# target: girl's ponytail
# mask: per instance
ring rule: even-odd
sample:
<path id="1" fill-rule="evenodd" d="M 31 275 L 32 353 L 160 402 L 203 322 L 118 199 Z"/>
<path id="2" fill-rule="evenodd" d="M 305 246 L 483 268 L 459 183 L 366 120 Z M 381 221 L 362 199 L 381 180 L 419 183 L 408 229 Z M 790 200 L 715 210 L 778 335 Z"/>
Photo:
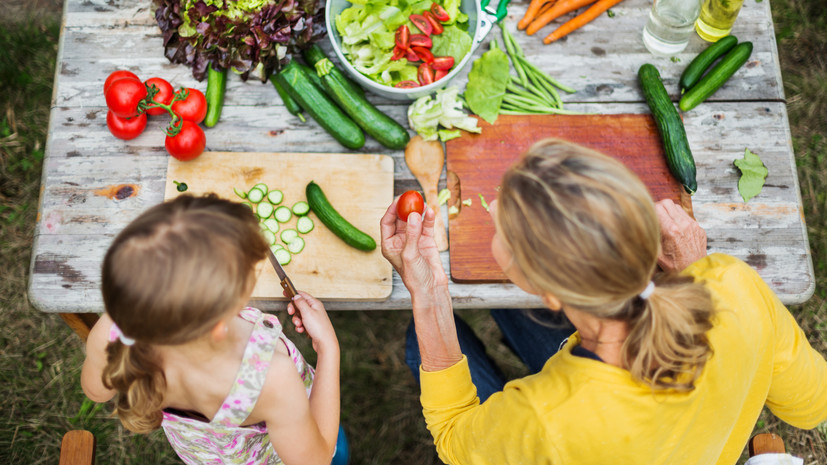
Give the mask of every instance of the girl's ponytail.
<path id="1" fill-rule="evenodd" d="M 152 346 L 138 342 L 128 346 L 117 340 L 107 345 L 107 364 L 103 371 L 102 377 L 104 385 L 110 389 L 115 389 L 120 393 L 116 401 L 115 413 L 126 428 L 135 433 L 148 433 L 160 427 L 162 418 L 163 393 L 165 385 L 165 378 L 162 370 L 152 353 Z"/>
<path id="2" fill-rule="evenodd" d="M 627 367 L 634 378 L 648 383 L 656 389 L 675 389 L 681 391 L 690 391 L 712 352 L 706 333 L 712 326 L 713 307 L 708 292 L 704 286 L 694 282 L 692 278 L 673 274 L 663 274 L 655 279 L 655 290 L 646 300 L 636 297 L 629 307 L 628 321 L 630 331 L 622 350 L 622 364 Z"/>

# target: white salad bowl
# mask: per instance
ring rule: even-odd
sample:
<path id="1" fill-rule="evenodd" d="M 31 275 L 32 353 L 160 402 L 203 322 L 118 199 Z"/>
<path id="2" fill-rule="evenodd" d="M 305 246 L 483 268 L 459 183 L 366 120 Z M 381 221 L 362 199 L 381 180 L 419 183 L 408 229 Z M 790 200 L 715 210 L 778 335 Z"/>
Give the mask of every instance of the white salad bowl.
<path id="1" fill-rule="evenodd" d="M 453 67 L 445 77 L 428 85 L 414 88 L 395 88 L 372 80 L 354 68 L 342 51 L 341 38 L 335 25 L 335 17 L 352 4 L 347 0 L 326 0 L 325 17 L 327 32 L 335 54 L 348 74 L 362 87 L 382 97 L 395 100 L 413 100 L 428 95 L 444 87 L 458 74 L 471 59 L 476 49 L 491 27 L 483 28 L 483 15 L 479 15 L 480 7 L 479 0 L 461 0 L 460 10 L 468 16 L 468 33 L 472 38 L 472 45 L 469 51 L 461 61 Z"/>

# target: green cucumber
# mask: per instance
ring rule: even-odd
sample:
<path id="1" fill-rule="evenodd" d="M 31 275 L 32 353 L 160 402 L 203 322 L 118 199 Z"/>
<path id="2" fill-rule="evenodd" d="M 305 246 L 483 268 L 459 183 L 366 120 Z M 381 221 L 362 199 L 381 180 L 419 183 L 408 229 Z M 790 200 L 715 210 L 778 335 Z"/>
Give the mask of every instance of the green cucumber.
<path id="1" fill-rule="evenodd" d="M 292 211 L 295 215 L 300 216 L 306 215 L 309 211 L 309 205 L 304 201 L 298 201 L 292 206 Z"/>
<path id="2" fill-rule="evenodd" d="M 223 108 L 227 76 L 227 70 L 216 70 L 211 63 L 208 67 L 208 75 L 207 86 L 205 95 L 207 103 L 207 112 L 203 122 L 205 126 L 212 127 L 216 125 L 220 117 Z"/>
<path id="3" fill-rule="evenodd" d="M 311 209 L 321 221 L 326 226 L 336 235 L 349 245 L 357 249 L 365 251 L 370 251 L 376 248 L 375 240 L 370 236 L 354 226 L 340 215 L 331 204 L 322 190 L 315 182 L 311 181 L 306 188 L 306 197 Z"/>
<path id="4" fill-rule="evenodd" d="M 689 111 L 705 100 L 719 89 L 750 57 L 753 47 L 752 42 L 742 42 L 736 46 L 728 53 L 702 78 L 683 95 L 680 100 L 679 106 L 682 111 Z"/>
<path id="5" fill-rule="evenodd" d="M 365 97 L 353 92 L 344 75 L 333 64 L 329 59 L 324 58 L 316 63 L 316 70 L 328 95 L 367 133 L 387 148 L 398 150 L 405 149 L 410 137 L 406 129 L 397 122 L 373 106 Z"/>
<path id="6" fill-rule="evenodd" d="M 282 247 L 274 251 L 274 255 L 280 265 L 284 266 L 290 263 L 292 257 L 291 256 L 290 252 Z"/>
<path id="7" fill-rule="evenodd" d="M 277 80 L 285 89 L 289 95 L 329 133 L 344 146 L 351 149 L 359 149 L 365 144 L 365 135 L 357 124 L 344 113 L 324 92 L 317 88 L 305 70 L 294 61 L 290 61 L 276 76 Z"/>
<path id="8" fill-rule="evenodd" d="M 296 228 L 300 234 L 304 234 L 308 233 L 314 229 L 314 224 L 310 217 L 306 216 L 300 216 L 297 221 Z"/>
<path id="9" fill-rule="evenodd" d="M 280 206 L 276 208 L 273 214 L 274 218 L 281 223 L 285 223 L 289 221 L 292 217 L 292 213 L 289 207 L 284 206 Z"/>
<path id="10" fill-rule="evenodd" d="M 652 65 L 647 63 L 641 66 L 638 73 L 640 84 L 645 98 L 652 113 L 663 143 L 667 164 L 671 172 L 691 196 L 697 189 L 695 162 L 690 149 L 683 123 L 668 94 L 661 80 L 658 70 Z"/>
<path id="11" fill-rule="evenodd" d="M 270 80 L 271 82 L 289 113 L 297 116 L 302 122 L 306 121 L 302 112 L 301 106 L 292 98 L 278 81 L 275 75 L 271 75 Z"/>
<path id="12" fill-rule="evenodd" d="M 327 57 L 320 47 L 314 43 L 302 51 L 302 54 L 305 60 L 311 67 L 315 67 L 316 63 Z M 353 91 L 358 93 L 359 95 L 364 96 L 364 89 L 349 77 L 345 76 Z"/>
<path id="13" fill-rule="evenodd" d="M 682 74 L 679 81 L 680 90 L 682 94 L 696 84 L 701 78 L 704 73 L 710 66 L 713 62 L 733 48 L 737 43 L 737 37 L 729 35 L 722 38 L 708 47 L 694 58 L 687 67 Z"/>

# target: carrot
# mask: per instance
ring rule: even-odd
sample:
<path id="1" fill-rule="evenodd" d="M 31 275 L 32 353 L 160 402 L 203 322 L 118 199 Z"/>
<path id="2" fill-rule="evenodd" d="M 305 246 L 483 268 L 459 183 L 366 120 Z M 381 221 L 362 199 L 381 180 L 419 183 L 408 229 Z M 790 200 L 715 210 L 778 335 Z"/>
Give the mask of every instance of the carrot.
<path id="1" fill-rule="evenodd" d="M 561 38 L 590 22 L 596 18 L 601 14 L 613 6 L 621 2 L 623 0 L 597 0 L 591 7 L 584 12 L 568 21 L 559 27 L 545 38 L 544 37 L 543 43 L 548 44 Z"/>
<path id="2" fill-rule="evenodd" d="M 577 9 L 595 2 L 595 0 L 559 0 L 554 6 L 541 15 L 537 17 L 527 26 L 526 32 L 528 35 L 532 35 L 553 20 L 561 16 Z"/>
<path id="3" fill-rule="evenodd" d="M 524 30 L 539 13 L 547 7 L 554 4 L 558 0 L 531 0 L 531 1 L 522 19 L 519 21 L 517 26 L 519 30 Z"/>

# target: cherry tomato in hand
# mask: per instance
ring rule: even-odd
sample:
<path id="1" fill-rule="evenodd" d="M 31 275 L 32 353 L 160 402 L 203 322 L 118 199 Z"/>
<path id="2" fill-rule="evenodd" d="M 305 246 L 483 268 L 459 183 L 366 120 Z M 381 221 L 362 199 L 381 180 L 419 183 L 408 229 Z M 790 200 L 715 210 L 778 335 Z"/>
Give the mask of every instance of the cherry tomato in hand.
<path id="1" fill-rule="evenodd" d="M 174 95 L 174 90 L 172 85 L 164 79 L 159 77 L 152 77 L 144 82 L 147 88 L 151 88 L 154 84 L 158 91 L 153 98 L 154 101 L 165 105 L 169 105 Z M 153 116 L 162 115 L 168 113 L 166 109 L 158 107 L 146 109 L 146 113 Z"/>
<path id="2" fill-rule="evenodd" d="M 110 110 L 107 114 L 106 122 L 110 133 L 117 138 L 125 140 L 130 140 L 135 138 L 143 132 L 147 123 L 147 116 L 144 112 L 132 118 L 123 118 L 118 116 Z"/>
<path id="3" fill-rule="evenodd" d="M 112 83 L 120 79 L 128 78 L 140 81 L 137 75 L 129 71 L 125 70 L 116 70 L 107 77 L 104 84 L 103 91 L 104 89 L 104 96 Z"/>
<path id="4" fill-rule="evenodd" d="M 203 121 L 207 112 L 207 103 L 204 94 L 199 90 L 192 88 L 187 88 L 188 94 L 184 100 L 175 101 L 172 105 L 172 110 L 184 120 L 190 121 L 197 124 Z"/>
<path id="5" fill-rule="evenodd" d="M 406 221 L 410 213 L 416 212 L 422 215 L 424 211 L 424 200 L 421 194 L 417 191 L 410 190 L 402 194 L 399 199 L 397 205 L 397 215 L 402 221 Z"/>
<path id="6" fill-rule="evenodd" d="M 124 78 L 112 82 L 105 95 L 106 104 L 111 111 L 122 118 L 127 118 L 135 116 L 139 114 L 138 104 L 147 96 L 147 91 L 145 85 L 139 80 L 135 80 L 128 78 Z"/>
<path id="7" fill-rule="evenodd" d="M 171 137 L 167 135 L 165 139 L 165 147 L 169 154 L 178 160 L 185 161 L 191 160 L 199 156 L 204 150 L 206 143 L 206 138 L 202 129 L 194 122 L 187 120 L 182 120 L 180 132 L 176 135 Z"/>

